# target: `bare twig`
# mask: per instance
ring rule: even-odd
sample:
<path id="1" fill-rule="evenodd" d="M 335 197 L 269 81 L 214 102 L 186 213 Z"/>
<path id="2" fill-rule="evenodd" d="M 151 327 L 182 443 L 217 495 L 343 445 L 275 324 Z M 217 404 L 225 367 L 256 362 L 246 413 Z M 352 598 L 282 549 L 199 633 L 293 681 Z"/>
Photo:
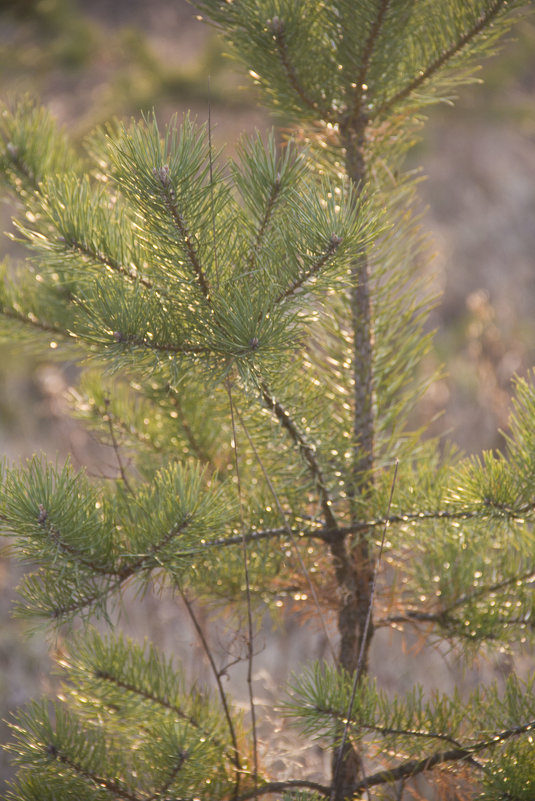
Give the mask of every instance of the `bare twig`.
<path id="1" fill-rule="evenodd" d="M 221 675 L 217 668 L 209 645 L 202 629 L 195 614 L 192 604 L 182 587 L 176 583 L 177 588 L 185 605 L 189 615 L 198 635 L 216 682 L 225 717 L 234 749 L 233 758 L 236 771 L 236 777 L 234 795 L 234 799 L 238 795 L 242 769 L 236 733 L 225 691 L 221 679 Z"/>
<path id="2" fill-rule="evenodd" d="M 109 410 L 110 402 L 110 398 L 105 398 L 104 402 L 107 410 L 105 416 L 105 421 L 107 422 L 113 449 L 115 454 L 121 478 L 125 487 L 130 494 L 134 496 L 134 492 L 128 480 L 122 460 L 118 443 L 114 431 L 112 415 Z"/>
<path id="3" fill-rule="evenodd" d="M 210 194 L 210 200 L 212 224 L 213 247 L 216 278 L 216 288 L 219 289 L 219 267 L 217 249 L 217 244 L 214 197 L 213 166 L 212 131 L 211 116 L 211 91 L 210 76 L 208 76 L 208 89 L 209 93 L 208 110 L 208 134 L 209 156 L 209 172 Z"/>
<path id="4" fill-rule="evenodd" d="M 253 624 L 247 547 L 245 536 L 242 536 L 242 547 L 246 592 L 248 629 L 248 640 L 247 644 L 248 656 L 247 682 L 248 686 L 251 717 L 253 748 L 253 778 L 255 787 L 258 787 L 258 746 L 256 720 L 256 714 L 252 682 L 253 654 Z M 242 496 L 238 452 L 237 434 L 235 422 L 234 407 L 230 382 L 227 381 L 227 390 L 229 401 L 233 438 L 233 446 L 238 489 L 242 535 L 245 535 L 243 513 Z"/>
<path id="5" fill-rule="evenodd" d="M 297 541 L 290 526 L 286 515 L 281 505 L 280 500 L 251 436 L 249 431 L 239 411 L 236 408 L 236 414 L 245 433 L 271 493 L 284 524 L 284 530 L 291 540 L 293 548 L 315 604 L 324 634 L 335 663 L 338 661 L 331 641 L 326 623 L 316 591 L 297 544 Z"/>

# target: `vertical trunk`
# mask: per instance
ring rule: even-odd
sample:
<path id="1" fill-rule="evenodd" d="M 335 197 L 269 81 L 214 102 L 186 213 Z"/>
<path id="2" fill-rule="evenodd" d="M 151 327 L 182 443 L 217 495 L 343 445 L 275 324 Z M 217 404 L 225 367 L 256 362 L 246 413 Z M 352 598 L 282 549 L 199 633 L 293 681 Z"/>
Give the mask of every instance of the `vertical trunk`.
<path id="1" fill-rule="evenodd" d="M 354 386 L 353 433 L 353 464 L 348 496 L 351 507 L 351 523 L 358 523 L 355 500 L 367 492 L 373 481 L 372 473 L 374 461 L 373 374 L 373 335 L 368 256 L 363 252 L 352 265 L 351 298 L 351 318 L 353 334 L 353 355 L 352 366 Z M 370 609 L 373 574 L 367 531 L 359 533 L 350 550 L 342 537 L 333 540 L 331 547 L 337 581 L 341 591 L 341 603 L 338 620 L 340 639 L 339 666 L 351 676 L 359 669 L 361 677 L 367 673 L 369 648 L 373 632 L 373 622 L 371 618 L 367 631 L 365 624 Z M 347 173 L 358 191 L 362 190 L 365 178 L 365 166 L 363 147 L 366 120 L 352 118 L 341 129 L 341 138 L 345 153 Z M 344 788 L 357 782 L 363 773 L 362 760 L 351 744 L 347 741 L 334 777 L 333 799 L 340 801 L 344 796 Z M 336 753 L 333 765 L 337 764 L 340 756 Z"/>

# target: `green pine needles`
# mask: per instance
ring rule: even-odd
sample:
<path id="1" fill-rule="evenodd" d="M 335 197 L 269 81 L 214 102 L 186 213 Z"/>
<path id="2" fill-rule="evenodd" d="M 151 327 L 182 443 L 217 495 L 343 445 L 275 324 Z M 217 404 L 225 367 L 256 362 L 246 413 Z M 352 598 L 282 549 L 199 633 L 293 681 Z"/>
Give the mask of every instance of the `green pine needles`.
<path id="1" fill-rule="evenodd" d="M 535 783 L 535 686 L 517 676 L 467 694 L 400 686 L 398 695 L 387 694 L 371 674 L 369 655 L 380 629 L 419 631 L 422 642 L 447 644 L 469 661 L 482 653 L 533 644 L 535 554 L 535 391 L 532 380 L 518 380 L 506 449 L 467 459 L 411 428 L 414 406 L 429 382 L 419 367 L 430 343 L 425 320 L 435 300 L 426 285 L 427 242 L 414 203 L 418 175 L 403 170 L 403 158 L 416 139 L 427 105 L 449 99 L 513 23 L 521 3 L 500 0 L 226 0 L 200 0 L 195 4 L 218 26 L 281 117 L 296 123 L 305 146 L 258 136 L 242 141 L 235 160 L 226 163 L 211 151 L 210 132 L 187 118 L 160 128 L 155 117 L 97 130 L 78 153 L 48 114 L 28 100 L 4 107 L 0 119 L 0 173 L 4 186 L 21 204 L 16 236 L 30 251 L 26 265 L 3 264 L 0 323 L 4 336 L 84 367 L 71 397 L 74 412 L 114 450 L 117 476 L 104 481 L 37 457 L 21 467 L 4 465 L 0 477 L 0 525 L 15 554 L 29 563 L 16 613 L 65 637 L 64 686 L 59 699 L 32 704 L 15 719 L 10 747 L 19 773 L 7 796 L 13 800 L 245 801 L 265 794 L 286 799 L 405 798 L 418 791 L 488 801 L 533 799 Z M 259 626 L 267 609 L 277 616 L 297 603 L 322 628 L 330 649 L 328 661 L 305 666 L 280 693 L 280 712 L 305 743 L 319 745 L 332 763 L 329 777 L 317 769 L 271 775 L 262 756 L 278 742 L 266 743 L 253 683 Z M 112 622 L 127 586 L 142 591 L 155 584 L 171 588 L 179 614 L 190 618 L 212 673 L 210 688 L 148 644 L 142 647 L 116 633 L 98 634 L 90 621 Z M 198 611 L 235 611 L 224 620 L 230 630 L 242 623 L 247 699 L 232 699 L 223 678 L 227 667 Z"/>

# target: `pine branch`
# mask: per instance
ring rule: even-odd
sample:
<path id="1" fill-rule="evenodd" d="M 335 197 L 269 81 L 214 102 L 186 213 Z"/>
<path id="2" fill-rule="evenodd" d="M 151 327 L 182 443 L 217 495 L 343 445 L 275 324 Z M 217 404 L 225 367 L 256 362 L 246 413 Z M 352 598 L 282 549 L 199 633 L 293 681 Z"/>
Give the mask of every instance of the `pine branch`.
<path id="1" fill-rule="evenodd" d="M 342 242 L 341 238 L 333 233 L 326 248 L 319 258 L 311 265 L 282 292 L 274 301 L 274 305 L 278 304 L 282 301 L 296 293 L 307 281 L 318 273 L 331 259 L 335 254 Z"/>
<path id="2" fill-rule="evenodd" d="M 264 215 L 257 232 L 254 244 L 253 244 L 249 258 L 249 269 L 254 271 L 257 254 L 261 247 L 265 235 L 275 208 L 277 199 L 280 193 L 281 185 L 280 175 L 278 175 L 272 186 L 265 209 Z"/>
<path id="3" fill-rule="evenodd" d="M 163 785 L 162 785 L 149 797 L 147 801 L 157 801 L 166 796 L 167 792 L 171 786 L 181 770 L 188 757 L 187 752 L 178 753 L 178 759 L 177 763 L 171 772 L 168 778 Z"/>
<path id="4" fill-rule="evenodd" d="M 30 184 L 31 188 L 35 191 L 39 191 L 39 182 L 33 172 L 28 166 L 20 157 L 20 153 L 19 148 L 14 145 L 10 142 L 7 142 L 5 151 L 9 158 L 10 163 L 19 174 Z M 18 187 L 16 183 L 14 187 Z"/>
<path id="5" fill-rule="evenodd" d="M 57 761 L 71 770 L 78 776 L 89 782 L 97 788 L 102 786 L 116 797 L 128 801 L 146 801 L 146 795 L 140 796 L 128 790 L 122 782 L 117 779 L 111 779 L 88 770 L 65 754 L 61 753 L 54 744 L 50 744 L 47 748 L 47 752 L 52 760 Z"/>
<path id="6" fill-rule="evenodd" d="M 117 575 L 116 569 L 103 567 L 93 560 L 86 558 L 82 551 L 70 545 L 62 536 L 61 532 L 58 527 L 52 524 L 49 520 L 47 511 L 42 504 L 39 504 L 38 511 L 38 521 L 47 535 L 49 539 L 60 552 L 75 560 L 77 564 L 91 572 L 108 577 Z"/>
<path id="7" fill-rule="evenodd" d="M 208 281 L 194 245 L 193 239 L 189 231 L 185 220 L 178 207 L 176 194 L 171 182 L 168 166 L 163 166 L 158 169 L 154 168 L 153 171 L 154 175 L 160 183 L 162 188 L 161 193 L 164 203 L 185 245 L 189 260 L 197 279 L 199 285 L 205 298 L 210 299 L 210 289 Z"/>
<path id="8" fill-rule="evenodd" d="M 490 595 L 511 586 L 535 581 L 535 566 L 523 573 L 514 575 L 493 584 L 479 587 L 472 591 L 463 595 L 450 605 L 436 612 L 423 612 L 416 610 L 408 610 L 402 614 L 383 617 L 376 623 L 381 626 L 407 622 L 432 622 L 447 628 L 452 625 L 457 625 L 458 621 L 451 615 L 455 610 L 485 596 Z M 505 618 L 501 620 L 494 619 L 504 625 L 516 625 L 527 624 L 527 620 L 509 620 Z M 492 634 L 487 636 L 492 638 Z"/>
<path id="9" fill-rule="evenodd" d="M 377 9 L 376 18 L 372 26 L 362 55 L 360 68 L 358 76 L 355 81 L 356 85 L 353 96 L 352 106 L 349 110 L 349 116 L 353 121 L 353 125 L 358 124 L 357 121 L 361 114 L 362 101 L 366 93 L 365 87 L 367 80 L 367 75 L 376 42 L 380 32 L 386 14 L 391 3 L 391 0 L 381 0 Z"/>
<path id="10" fill-rule="evenodd" d="M 298 77 L 297 72 L 291 61 L 286 39 L 286 27 L 284 22 L 279 16 L 274 16 L 268 23 L 268 28 L 275 40 L 280 61 L 287 79 L 290 85 L 305 106 L 310 110 L 316 113 L 317 116 L 327 122 L 334 122 L 335 120 L 330 110 L 326 108 L 321 108 L 317 102 L 308 96 L 303 86 Z"/>
<path id="11" fill-rule="evenodd" d="M 213 732 L 205 727 L 194 717 L 175 704 L 172 704 L 167 697 L 161 697 L 156 694 L 147 691 L 134 684 L 124 681 L 118 676 L 104 670 L 93 670 L 93 675 L 96 680 L 107 683 L 127 693 L 138 697 L 143 700 L 148 701 L 171 712 L 178 718 L 187 722 L 194 728 L 203 734 L 209 736 L 216 745 L 223 748 L 224 744 L 214 737 Z"/>
<path id="12" fill-rule="evenodd" d="M 149 290 L 155 287 L 151 280 L 142 274 L 138 273 L 137 270 L 129 268 L 118 262 L 113 260 L 108 256 L 102 253 L 95 251 L 86 244 L 74 238 L 64 239 L 65 245 L 71 247 L 73 251 L 91 259 L 99 264 L 109 271 L 123 276 L 142 285 Z M 162 292 L 158 289 L 159 294 Z"/>
<path id="13" fill-rule="evenodd" d="M 349 727 L 354 723 L 355 727 L 361 730 L 382 735 L 386 737 L 391 736 L 411 737 L 423 739 L 436 740 L 449 743 L 459 748 L 463 747 L 459 741 L 450 735 L 440 732 L 419 730 L 415 729 L 389 726 L 385 726 L 373 723 L 369 723 L 359 718 L 357 721 L 353 722 L 347 715 L 345 711 L 343 712 L 333 707 L 323 706 L 318 704 L 314 710 L 323 716 L 328 716 L 345 724 Z"/>
<path id="14" fill-rule="evenodd" d="M 132 345 L 141 349 L 145 349 L 159 353 L 191 354 L 192 355 L 212 353 L 211 347 L 202 345 L 185 343 L 180 345 L 168 343 L 167 344 L 155 342 L 147 337 L 140 338 L 129 334 L 125 334 L 119 331 L 113 331 L 113 338 L 115 342 L 127 345 Z"/>
<path id="15" fill-rule="evenodd" d="M 479 520 L 487 518 L 484 508 L 479 504 L 473 509 L 465 509 L 457 511 L 443 510 L 401 513 L 357 522 L 347 526 L 338 525 L 334 527 L 315 521 L 314 527 L 309 529 L 305 526 L 291 529 L 293 536 L 300 538 L 317 539 L 330 544 L 341 537 L 367 531 L 376 528 L 382 528 L 386 524 L 390 525 L 433 521 Z M 256 530 L 245 535 L 247 542 L 286 536 L 288 530 L 284 527 L 261 530 Z M 242 539 L 241 535 L 230 537 L 222 537 L 205 543 L 202 548 L 221 547 L 229 546 L 241 543 Z M 528 510 L 527 505 L 515 509 L 511 507 L 507 510 L 513 518 L 524 517 Z M 512 580 L 506 579 L 507 583 L 513 583 L 518 580 L 516 576 Z M 532 504 L 528 509 L 533 510 Z"/>
<path id="16" fill-rule="evenodd" d="M 147 571 L 151 571 L 159 566 L 157 562 L 159 553 L 176 537 L 182 533 L 193 520 L 192 515 L 188 515 L 181 523 L 171 529 L 159 542 L 154 544 L 146 553 L 133 560 L 127 561 L 123 567 L 109 570 L 105 575 L 116 578 L 104 587 L 98 587 L 94 592 L 66 605 L 55 607 L 53 611 L 53 618 L 59 619 L 79 613 L 98 602 L 102 603 L 105 599 L 120 589 L 132 576 L 138 576 Z"/>
<path id="17" fill-rule="evenodd" d="M 260 386 L 262 397 L 267 407 L 275 416 L 281 425 L 286 431 L 303 456 L 311 472 L 320 493 L 321 504 L 325 519 L 329 528 L 338 529 L 338 525 L 332 507 L 332 503 L 323 473 L 315 454 L 315 449 L 306 439 L 289 413 L 281 403 L 275 399 L 266 383 L 262 382 Z"/>
<path id="18" fill-rule="evenodd" d="M 468 604 L 481 597 L 498 591 L 512 585 L 532 581 L 535 577 L 535 566 L 525 573 L 515 575 L 491 585 L 483 587 L 479 587 L 470 592 L 463 595 L 457 601 L 446 608 L 443 612 L 446 616 L 450 615 L 452 611 L 460 607 Z"/>
<path id="19" fill-rule="evenodd" d="M 507 0 L 495 0 L 492 6 L 485 12 L 481 16 L 471 28 L 459 37 L 457 41 L 430 64 L 426 69 L 422 71 L 409 83 L 381 105 L 374 113 L 374 118 L 383 115 L 408 97 L 433 76 L 443 66 L 461 51 L 486 28 L 490 25 L 496 17 L 507 5 Z"/>
<path id="20" fill-rule="evenodd" d="M 446 762 L 455 762 L 471 760 L 473 756 L 482 751 L 493 748 L 513 737 L 535 730 L 535 720 L 522 725 L 496 733 L 491 739 L 484 740 L 474 744 L 435 753 L 425 758 L 417 760 L 408 760 L 394 768 L 381 771 L 366 777 L 365 781 L 356 783 L 344 789 L 345 794 L 349 796 L 363 791 L 367 788 L 391 783 L 418 775 Z"/>
<path id="21" fill-rule="evenodd" d="M 206 452 L 189 423 L 183 410 L 180 403 L 179 394 L 174 392 L 172 401 L 179 415 L 179 420 L 185 435 L 187 441 L 192 451 L 198 460 L 202 463 L 211 465 L 212 461 L 210 454 Z"/>
<path id="22" fill-rule="evenodd" d="M 493 738 L 463 747 L 458 747 L 445 751 L 437 752 L 425 758 L 418 760 L 408 760 L 394 768 L 380 771 L 370 775 L 363 780 L 343 789 L 343 797 L 350 797 L 365 791 L 369 788 L 392 783 L 418 775 L 446 762 L 455 762 L 471 760 L 475 754 L 498 745 L 518 735 L 535 730 L 535 721 L 531 721 L 526 724 L 497 733 Z M 246 801 L 266 794 L 280 792 L 298 787 L 307 788 L 327 797 L 331 795 L 331 787 L 304 780 L 295 780 L 287 782 L 271 782 L 241 795 L 236 801 Z"/>
<path id="23" fill-rule="evenodd" d="M 63 338 L 72 337 L 72 334 L 56 325 L 39 320 L 32 312 L 25 314 L 14 309 L 1 306 L 0 309 L 0 314 L 7 318 L 12 319 L 22 324 L 31 326 L 45 333 L 51 333 L 58 337 Z"/>
<path id="24" fill-rule="evenodd" d="M 330 544 L 349 535 L 375 528 L 382 528 L 385 524 L 392 525 L 410 522 L 424 522 L 432 520 L 459 520 L 484 519 L 485 514 L 479 505 L 476 510 L 468 510 L 456 511 L 442 510 L 391 515 L 360 522 L 354 525 L 333 527 L 317 524 L 311 529 L 304 527 L 290 528 L 291 534 L 296 539 L 316 539 Z M 515 575 L 494 584 L 478 588 L 457 601 L 451 606 L 439 613 L 432 613 L 410 610 L 402 615 L 384 617 L 378 620 L 377 625 L 382 626 L 393 623 L 414 621 L 429 622 L 433 621 L 438 622 L 456 608 L 470 602 L 480 596 L 498 591 L 519 582 L 529 581 L 535 574 L 532 569 L 522 574 Z M 205 542 L 199 546 L 178 550 L 176 555 L 185 557 L 205 552 L 207 550 L 241 545 L 243 539 L 242 534 L 228 537 L 219 537 Z M 246 543 L 273 539 L 283 538 L 289 535 L 288 528 L 284 526 L 261 530 L 255 530 L 244 534 Z M 524 506 L 516 510 L 508 509 L 513 517 L 523 516 L 527 510 Z M 104 575 L 118 575 L 116 570 L 101 570 Z M 7 521 L 6 516 L 0 513 L 0 521 Z M 58 530 L 57 537 L 61 536 Z"/>

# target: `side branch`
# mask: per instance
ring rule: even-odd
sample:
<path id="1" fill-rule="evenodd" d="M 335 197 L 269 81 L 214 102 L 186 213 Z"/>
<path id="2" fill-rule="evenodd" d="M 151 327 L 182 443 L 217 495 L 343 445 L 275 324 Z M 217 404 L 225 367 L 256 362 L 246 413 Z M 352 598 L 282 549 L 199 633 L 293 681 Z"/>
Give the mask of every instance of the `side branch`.
<path id="1" fill-rule="evenodd" d="M 414 776 L 431 769 L 437 765 L 447 762 L 470 760 L 475 754 L 504 742 L 513 737 L 535 730 L 535 720 L 517 727 L 497 733 L 492 739 L 479 742 L 469 746 L 456 748 L 445 751 L 437 752 L 422 760 L 409 760 L 392 769 L 380 771 L 355 784 L 344 788 L 344 796 L 349 798 L 357 793 L 365 792 L 367 788 L 391 783 Z M 240 795 L 237 801 L 246 801 L 267 794 L 280 792 L 298 787 L 308 788 L 324 796 L 330 796 L 331 788 L 312 781 L 302 780 L 295 780 L 286 782 L 271 782 Z"/>
<path id="2" fill-rule="evenodd" d="M 209 729 L 204 728 L 201 724 L 194 716 L 187 713 L 180 707 L 170 702 L 166 696 L 162 697 L 156 694 L 143 689 L 136 685 L 121 679 L 117 676 L 109 672 L 96 669 L 92 672 L 95 679 L 104 683 L 105 682 L 126 692 L 162 707 L 172 713 L 178 718 L 187 722 L 194 728 L 198 730 L 203 734 L 209 736 L 218 747 L 225 748 L 224 743 L 217 739 Z"/>
<path id="3" fill-rule="evenodd" d="M 118 567 L 113 571 L 109 570 L 108 577 L 112 580 L 107 585 L 100 587 L 90 594 L 62 607 L 54 607 L 52 610 L 54 619 L 59 619 L 68 615 L 80 612 L 93 604 L 104 601 L 108 596 L 117 591 L 133 576 L 163 566 L 158 564 L 158 555 L 169 543 L 189 526 L 193 519 L 193 515 L 189 514 L 182 521 L 169 530 L 161 540 L 150 548 L 147 553 L 137 557 L 131 561 L 126 562 L 122 567 Z"/>
<path id="4" fill-rule="evenodd" d="M 255 268 L 256 255 L 262 243 L 266 231 L 269 225 L 281 186 L 280 176 L 278 175 L 272 187 L 264 215 L 256 236 L 249 258 L 249 266 L 251 270 Z"/>
<path id="5" fill-rule="evenodd" d="M 467 746 L 434 753 L 428 757 L 420 760 L 409 760 L 399 765 L 395 768 L 377 772 L 364 780 L 345 788 L 345 795 L 349 797 L 370 787 L 387 784 L 412 777 L 429 770 L 440 764 L 459 761 L 472 760 L 474 755 L 484 750 L 495 747 L 513 737 L 535 730 L 535 720 L 520 726 L 500 732 L 490 739 Z"/>
<path id="6" fill-rule="evenodd" d="M 424 71 L 420 73 L 404 88 L 388 99 L 375 111 L 374 116 L 379 117 L 384 114 L 397 104 L 404 100 L 428 80 L 445 64 L 456 55 L 467 45 L 485 28 L 489 25 L 492 21 L 507 4 L 506 0 L 496 0 L 493 4 L 476 22 L 470 29 L 460 36 L 458 40 L 448 49 L 433 61 Z"/>
<path id="7" fill-rule="evenodd" d="M 4 306 L 0 306 L 0 315 L 14 320 L 22 324 L 32 326 L 43 332 L 51 333 L 59 337 L 66 338 L 73 335 L 58 326 L 44 322 L 38 319 L 34 314 L 30 312 L 26 314 L 20 312 L 13 308 L 8 308 Z"/>
<path id="8" fill-rule="evenodd" d="M 46 509 L 39 503 L 39 511 L 38 520 L 49 540 L 53 543 L 55 547 L 70 559 L 74 561 L 80 566 L 90 571 L 103 576 L 116 576 L 117 570 L 103 567 L 91 559 L 89 559 L 78 549 L 72 546 L 63 539 L 60 530 L 48 521 L 48 515 Z"/>
<path id="9" fill-rule="evenodd" d="M 178 345 L 157 343 L 152 341 L 146 337 L 142 338 L 126 335 L 119 331 L 113 331 L 113 337 L 116 342 L 162 353 L 188 354 L 192 355 L 210 353 L 210 348 L 202 345 L 192 344 L 184 344 Z"/>
<path id="10" fill-rule="evenodd" d="M 339 529 L 332 507 L 332 503 L 321 467 L 316 457 L 313 446 L 308 443 L 304 435 L 299 429 L 282 404 L 274 398 L 268 386 L 263 382 L 260 387 L 263 399 L 267 407 L 279 421 L 281 425 L 288 433 L 293 441 L 298 447 L 308 465 L 319 490 L 323 514 L 328 527 L 334 529 Z"/>
<path id="11" fill-rule="evenodd" d="M 135 269 L 128 268 L 123 265 L 108 258 L 103 253 L 97 252 L 91 249 L 85 244 L 73 238 L 69 239 L 64 239 L 64 244 L 76 252 L 93 260 L 111 272 L 123 275 L 134 282 L 137 282 L 151 290 L 154 286 L 153 282 L 145 276 L 138 274 Z"/>
<path id="12" fill-rule="evenodd" d="M 286 30 L 284 22 L 280 17 L 274 16 L 268 23 L 268 28 L 271 33 L 276 43 L 280 60 L 289 83 L 303 103 L 307 107 L 315 113 L 319 117 L 327 122 L 335 122 L 333 116 L 329 109 L 323 108 L 314 100 L 308 96 L 297 75 L 295 68 L 291 63 L 285 34 Z"/>
<path id="13" fill-rule="evenodd" d="M 210 290 L 207 278 L 201 264 L 191 236 L 189 232 L 185 221 L 178 208 L 176 193 L 172 185 L 168 166 L 166 165 L 158 169 L 154 168 L 152 172 L 162 187 L 161 194 L 164 204 L 169 212 L 176 227 L 181 236 L 184 243 L 189 261 L 193 269 L 202 292 L 206 299 L 210 299 Z"/>
<path id="14" fill-rule="evenodd" d="M 66 755 L 60 752 L 52 742 L 45 748 L 51 758 L 56 760 L 67 767 L 85 780 L 90 782 L 96 788 L 103 788 L 118 798 L 128 801 L 143 801 L 143 798 L 128 790 L 120 780 L 101 776 L 86 769 Z"/>
<path id="15" fill-rule="evenodd" d="M 394 515 L 367 521 L 357 522 L 353 525 L 332 527 L 323 525 L 319 525 L 309 529 L 305 527 L 290 529 L 292 536 L 298 539 L 316 539 L 329 544 L 345 536 L 392 524 L 433 520 L 463 520 L 481 517 L 477 512 L 467 510 L 458 512 L 448 511 L 425 512 L 402 515 Z M 243 540 L 242 534 L 228 537 L 219 537 L 213 540 L 207 541 L 200 547 L 178 552 L 178 556 L 193 553 L 198 553 L 208 548 L 216 548 L 241 544 Z M 288 536 L 288 527 L 283 526 L 275 528 L 252 531 L 244 535 L 246 542 L 251 542 Z M 509 578 L 484 590 L 491 592 L 518 581 L 526 581 L 535 575 L 535 570 L 530 571 L 525 574 Z M 478 588 L 474 593 L 481 594 L 483 588 Z M 465 600 L 472 600 L 472 594 Z M 395 622 L 393 618 L 384 619 Z M 422 613 L 410 613 L 411 616 Z M 0 514 L 0 521 L 4 518 Z M 431 619 L 426 615 L 426 619 Z"/>
<path id="16" fill-rule="evenodd" d="M 317 260 L 307 269 L 285 290 L 278 296 L 274 302 L 275 305 L 294 294 L 299 289 L 311 278 L 316 275 L 327 262 L 334 256 L 342 241 L 342 238 L 332 234 L 325 250 Z"/>
<path id="17" fill-rule="evenodd" d="M 368 70 L 375 45 L 378 37 L 387 11 L 390 4 L 391 0 L 381 0 L 377 12 L 377 16 L 372 26 L 366 43 L 358 76 L 355 82 L 356 86 L 354 93 L 352 107 L 350 114 L 353 120 L 357 120 L 361 112 L 362 101 L 366 91 L 364 87 L 366 83 Z"/>
<path id="18" fill-rule="evenodd" d="M 480 598 L 500 591 L 512 585 L 523 584 L 529 582 L 533 583 L 535 579 L 535 566 L 522 574 L 514 575 L 493 584 L 479 587 L 471 592 L 464 594 L 454 602 L 441 610 L 434 612 L 424 612 L 417 610 L 407 610 L 404 614 L 386 616 L 378 621 L 377 625 L 382 627 L 398 623 L 409 623 L 428 622 L 446 626 L 460 623 L 451 615 L 455 610 Z M 500 622 L 506 625 L 520 625 L 528 623 L 528 620 L 503 618 Z"/>

